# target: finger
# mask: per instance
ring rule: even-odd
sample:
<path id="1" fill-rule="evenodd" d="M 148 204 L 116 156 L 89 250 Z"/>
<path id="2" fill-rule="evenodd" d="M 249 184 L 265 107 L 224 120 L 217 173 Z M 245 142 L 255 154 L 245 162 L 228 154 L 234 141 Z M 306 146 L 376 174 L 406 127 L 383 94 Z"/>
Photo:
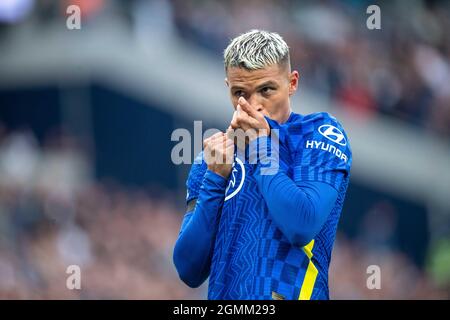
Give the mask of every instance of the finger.
<path id="1" fill-rule="evenodd" d="M 240 117 L 248 116 L 248 114 L 242 107 L 242 105 L 238 104 L 237 107 L 237 115 L 238 119 Z"/>
<path id="2" fill-rule="evenodd" d="M 214 158 L 217 164 L 223 164 L 225 160 L 226 140 L 226 136 L 222 136 L 217 138 L 216 138 L 213 143 L 212 149 L 214 152 Z"/>
<path id="3" fill-rule="evenodd" d="M 236 122 L 241 128 L 243 123 L 248 123 L 248 119 L 250 118 L 248 114 L 248 113 L 243 110 L 241 105 L 238 105 L 237 108 L 237 113 Z"/>
<path id="4" fill-rule="evenodd" d="M 240 106 L 241 106 L 241 110 L 242 110 L 252 117 L 255 117 L 259 115 L 259 114 L 255 108 L 249 104 L 245 98 L 244 97 L 240 97 L 238 101 Z"/>
<path id="5" fill-rule="evenodd" d="M 208 146 L 209 144 L 210 146 L 215 137 L 213 136 L 215 135 L 211 136 L 205 139 L 203 142 L 204 147 Z"/>
<path id="6" fill-rule="evenodd" d="M 215 133 L 215 134 L 211 136 L 211 140 L 214 140 L 223 136 L 225 134 L 222 132 L 219 132 Z"/>
<path id="7" fill-rule="evenodd" d="M 214 143 L 214 141 L 218 138 L 222 137 L 225 134 L 222 132 L 218 132 L 213 135 L 207 138 L 203 141 L 203 144 L 204 148 L 211 147 Z"/>
<path id="8" fill-rule="evenodd" d="M 215 134 L 208 137 L 209 138 L 204 139 L 204 143 L 209 143 L 215 138 L 217 134 Z"/>
<path id="9" fill-rule="evenodd" d="M 231 121 L 230 126 L 233 129 L 235 129 L 239 127 L 239 125 L 237 121 L 238 119 L 238 113 L 236 110 L 233 114 L 233 117 Z"/>
<path id="10" fill-rule="evenodd" d="M 213 148 L 217 148 L 217 146 L 221 146 L 227 138 L 226 137 L 224 133 L 222 133 L 223 135 L 214 139 L 211 143 L 211 144 Z"/>
<path id="11" fill-rule="evenodd" d="M 231 139 L 233 135 L 234 131 L 231 125 L 227 128 L 226 132 L 226 136 L 228 140 L 232 140 Z"/>
<path id="12" fill-rule="evenodd" d="M 223 152 L 225 157 L 225 163 L 230 164 L 232 164 L 234 160 L 234 149 L 235 151 L 234 145 L 234 141 L 230 139 L 227 139 L 225 142 L 224 148 Z"/>
<path id="13" fill-rule="evenodd" d="M 232 143 L 232 139 L 229 138 L 228 135 L 224 135 L 223 140 L 223 142 L 222 140 L 224 147 L 230 140 Z"/>
<path id="14" fill-rule="evenodd" d="M 236 123 L 237 117 L 238 117 L 238 113 L 236 110 L 233 114 L 233 115 L 232 119 L 230 123 Z"/>
<path id="15" fill-rule="evenodd" d="M 235 130 L 239 128 L 239 125 L 235 122 L 231 123 L 231 126 L 233 130 Z"/>
<path id="16" fill-rule="evenodd" d="M 235 128 L 234 128 L 230 125 L 226 132 L 226 136 L 228 140 L 234 141 L 235 135 Z"/>
<path id="17" fill-rule="evenodd" d="M 240 128 L 242 128 L 244 131 L 251 127 L 252 121 L 255 121 L 255 119 L 251 117 L 246 113 L 248 112 L 243 111 L 240 105 L 238 105 L 239 110 L 239 114 L 236 119 L 236 122 Z"/>
<path id="18" fill-rule="evenodd" d="M 212 148 L 220 153 L 224 153 L 225 150 L 231 142 L 232 145 L 233 141 L 229 139 L 224 135 L 222 138 L 218 138 L 214 140 L 214 142 L 212 146 Z"/>
<path id="19" fill-rule="evenodd" d="M 215 145 L 219 142 L 217 141 L 222 141 L 224 134 L 225 133 L 221 132 L 217 134 L 215 134 L 210 143 L 211 145 Z"/>
<path id="20" fill-rule="evenodd" d="M 211 139 L 209 138 L 205 138 L 207 139 L 204 139 L 203 143 L 203 147 L 206 148 L 209 146 Z"/>

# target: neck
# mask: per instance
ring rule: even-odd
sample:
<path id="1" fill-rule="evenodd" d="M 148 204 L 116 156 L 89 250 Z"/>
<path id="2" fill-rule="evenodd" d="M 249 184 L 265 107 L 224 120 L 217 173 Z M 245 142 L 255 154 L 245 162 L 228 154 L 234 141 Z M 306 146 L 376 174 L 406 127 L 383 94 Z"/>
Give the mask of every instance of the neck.
<path id="1" fill-rule="evenodd" d="M 292 111 L 289 105 L 289 108 L 287 110 L 282 116 L 279 122 L 281 124 L 285 123 L 289 118 Z"/>

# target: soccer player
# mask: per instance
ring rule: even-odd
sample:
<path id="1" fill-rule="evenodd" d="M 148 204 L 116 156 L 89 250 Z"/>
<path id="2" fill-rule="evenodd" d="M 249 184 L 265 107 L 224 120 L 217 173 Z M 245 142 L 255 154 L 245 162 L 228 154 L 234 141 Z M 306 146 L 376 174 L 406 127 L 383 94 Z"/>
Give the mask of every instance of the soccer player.
<path id="1" fill-rule="evenodd" d="M 349 180 L 352 157 L 348 139 L 341 124 L 332 116 L 324 112 L 302 115 L 291 111 L 290 98 L 298 88 L 299 73 L 291 70 L 288 46 L 279 34 L 258 30 L 252 30 L 233 39 L 224 52 L 226 80 L 235 110 L 229 129 L 253 130 L 258 134 L 250 135 L 246 152 L 239 153 L 229 132 L 220 132 L 204 141 L 204 151 L 199 154 L 191 168 L 187 183 L 187 209 L 174 250 L 173 260 L 180 277 L 189 287 L 199 287 L 209 276 L 208 299 L 329 299 L 328 272 L 334 240 Z M 265 139 L 269 147 L 276 138 L 279 147 L 257 155 L 254 162 L 248 161 L 248 155 Z M 278 160 L 279 166 L 266 172 L 268 160 Z"/>

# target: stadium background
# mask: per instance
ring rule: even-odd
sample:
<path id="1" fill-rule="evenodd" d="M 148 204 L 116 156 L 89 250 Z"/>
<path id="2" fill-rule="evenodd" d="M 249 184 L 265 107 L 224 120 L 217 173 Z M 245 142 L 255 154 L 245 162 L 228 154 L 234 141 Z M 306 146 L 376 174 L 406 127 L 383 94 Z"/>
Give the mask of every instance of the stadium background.
<path id="1" fill-rule="evenodd" d="M 331 1 L 255 0 L 249 1 L 79 0 L 68 1 L 0 0 L 0 299 L 202 299 L 206 297 L 207 283 L 196 289 L 187 288 L 178 278 L 172 262 L 172 251 L 184 211 L 184 183 L 189 165 L 173 165 L 171 133 L 175 128 L 186 128 L 193 133 L 193 120 L 203 120 L 203 129 L 214 128 L 225 129 L 233 114 L 223 80 L 222 51 L 231 37 L 253 28 L 262 28 L 281 33 L 291 47 L 292 64 L 301 74 L 299 91 L 293 102 L 294 112 L 328 111 L 341 120 L 350 138 L 354 156 L 351 182 L 341 219 L 330 271 L 330 294 L 332 299 L 449 299 L 450 293 L 450 37 L 449 3 L 443 1 Z M 82 14 L 81 30 L 68 30 L 66 9 L 69 4 L 79 4 Z M 68 290 L 66 268 L 73 263 L 81 267 L 81 290 Z M 366 9 L 372 3 L 381 7 L 381 30 L 368 30 Z M 378 265 L 381 269 L 381 290 L 369 290 L 366 286 L 368 265 Z"/>

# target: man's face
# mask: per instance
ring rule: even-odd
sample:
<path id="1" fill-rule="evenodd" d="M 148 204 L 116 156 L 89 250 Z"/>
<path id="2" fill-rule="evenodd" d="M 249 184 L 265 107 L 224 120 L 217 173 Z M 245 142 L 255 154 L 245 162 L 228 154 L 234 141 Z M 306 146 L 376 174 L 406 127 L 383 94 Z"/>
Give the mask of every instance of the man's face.
<path id="1" fill-rule="evenodd" d="M 290 105 L 290 96 L 297 90 L 299 75 L 297 71 L 290 72 L 289 66 L 274 64 L 258 70 L 248 70 L 244 68 L 234 67 L 228 68 L 227 73 L 226 83 L 230 91 L 231 100 L 234 107 L 236 109 L 239 97 L 243 96 L 249 103 L 264 115 L 280 123 L 284 123 L 288 118 L 291 112 Z"/>

